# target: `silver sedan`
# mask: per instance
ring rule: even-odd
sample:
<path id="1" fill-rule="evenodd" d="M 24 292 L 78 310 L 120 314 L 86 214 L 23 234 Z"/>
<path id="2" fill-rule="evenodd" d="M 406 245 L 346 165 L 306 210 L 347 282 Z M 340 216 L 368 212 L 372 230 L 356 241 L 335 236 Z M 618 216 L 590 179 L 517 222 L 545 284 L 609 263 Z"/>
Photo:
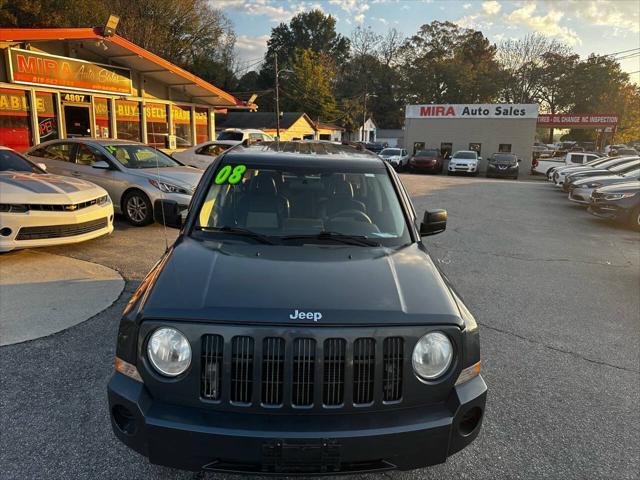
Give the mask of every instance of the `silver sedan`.
<path id="1" fill-rule="evenodd" d="M 132 225 L 143 226 L 153 222 L 153 206 L 156 199 L 174 199 L 183 210 L 187 209 L 194 191 L 202 175 L 202 171 L 191 167 L 185 166 L 155 148 L 136 142 L 121 140 L 109 140 L 86 138 L 73 138 L 46 142 L 27 150 L 26 156 L 36 162 L 41 162 L 47 165 L 48 172 L 85 179 L 102 187 L 110 194 L 116 213 L 122 213 Z"/>

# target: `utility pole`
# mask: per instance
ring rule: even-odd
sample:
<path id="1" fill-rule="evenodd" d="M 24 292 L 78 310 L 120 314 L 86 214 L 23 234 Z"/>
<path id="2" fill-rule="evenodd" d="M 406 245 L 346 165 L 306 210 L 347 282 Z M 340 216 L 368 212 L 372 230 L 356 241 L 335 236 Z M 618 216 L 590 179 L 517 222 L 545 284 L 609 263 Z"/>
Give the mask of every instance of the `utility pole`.
<path id="1" fill-rule="evenodd" d="M 276 117 L 276 138 L 279 142 L 280 136 L 280 116 L 279 95 L 279 78 L 278 61 L 278 57 L 276 52 L 275 54 L 275 87 Z"/>
<path id="2" fill-rule="evenodd" d="M 361 141 L 366 141 L 365 135 L 366 115 L 366 104 L 367 96 L 366 85 L 365 87 L 364 97 L 363 104 L 363 119 L 362 128 Z"/>

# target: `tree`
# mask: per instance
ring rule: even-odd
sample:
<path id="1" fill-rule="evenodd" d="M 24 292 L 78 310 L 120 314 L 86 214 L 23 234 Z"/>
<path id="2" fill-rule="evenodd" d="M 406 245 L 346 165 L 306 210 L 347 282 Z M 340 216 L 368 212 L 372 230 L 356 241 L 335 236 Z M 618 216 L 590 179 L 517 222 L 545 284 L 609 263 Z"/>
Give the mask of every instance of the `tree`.
<path id="1" fill-rule="evenodd" d="M 0 18 L 2 26 L 31 27 L 82 27 L 103 25 L 111 12 L 121 17 L 117 33 L 140 46 L 223 87 L 229 87 L 236 82 L 233 76 L 233 53 L 235 37 L 230 21 L 222 11 L 215 8 L 206 0 L 112 0 L 108 2 L 104 0 L 11 0 L 1 5 Z"/>
<path id="2" fill-rule="evenodd" d="M 617 136 L 618 140 L 625 143 L 640 140 L 640 86 L 628 84 L 621 89 L 620 95 L 622 100 L 623 108 L 621 113 Z"/>
<path id="3" fill-rule="evenodd" d="M 276 54 L 280 70 L 291 70 L 297 50 L 308 50 L 317 54 L 322 54 L 323 61 L 331 61 L 333 66 L 342 64 L 349 55 L 349 40 L 336 32 L 336 19 L 330 15 L 326 15 L 319 10 L 313 10 L 295 15 L 288 24 L 282 23 L 273 29 L 267 44 L 267 49 L 264 62 L 260 71 L 259 88 L 264 89 L 274 88 L 275 82 L 275 72 L 274 67 Z M 258 97 L 258 102 L 260 110 L 275 110 L 274 95 Z"/>
<path id="4" fill-rule="evenodd" d="M 265 66 L 269 67 L 273 65 L 273 57 L 277 54 L 281 65 L 288 66 L 294 57 L 296 50 L 301 49 L 325 54 L 337 64 L 342 62 L 349 56 L 349 40 L 336 32 L 336 19 L 330 15 L 325 15 L 321 10 L 313 10 L 300 13 L 293 17 L 288 24 L 283 23 L 272 29 L 270 38 L 267 42 L 268 49 L 265 55 Z"/>
<path id="5" fill-rule="evenodd" d="M 497 58 L 506 75 L 506 80 L 503 85 L 502 96 L 505 101 L 516 103 L 537 103 L 551 76 L 559 76 L 560 72 L 544 71 L 551 64 L 551 71 L 558 65 L 554 61 L 564 58 L 571 62 L 575 60 L 575 55 L 568 45 L 540 34 L 535 33 L 526 35 L 523 39 L 503 41 L 499 46 Z M 549 92 L 545 92 L 544 96 L 549 97 Z"/>
<path id="6" fill-rule="evenodd" d="M 571 111 L 577 113 L 615 113 L 624 121 L 633 118 L 633 105 L 628 103 L 638 99 L 628 90 L 634 88 L 629 82 L 629 76 L 621 70 L 619 62 L 613 58 L 597 56 L 592 54 L 585 60 L 577 63 L 572 70 L 572 81 L 569 87 L 572 95 L 572 102 Z M 571 135 L 577 139 L 591 139 L 595 137 L 595 131 L 571 130 Z M 619 129 L 623 131 L 627 129 L 633 131 L 633 125 L 621 124 Z"/>
<path id="7" fill-rule="evenodd" d="M 407 103 L 487 103 L 493 101 L 498 97 L 500 86 L 503 82 L 503 74 L 496 60 L 496 49 L 481 32 L 470 29 L 461 28 L 450 22 L 435 21 L 421 27 L 417 34 L 408 39 L 402 47 L 403 61 L 401 66 Z"/>
<path id="8" fill-rule="evenodd" d="M 336 101 L 333 95 L 331 80 L 334 75 L 333 64 L 326 54 L 316 52 L 311 49 L 297 49 L 291 62 L 291 73 L 283 82 L 282 94 L 283 92 L 282 106 L 283 110 L 306 112 L 314 121 L 320 118 L 330 118 L 335 115 Z"/>

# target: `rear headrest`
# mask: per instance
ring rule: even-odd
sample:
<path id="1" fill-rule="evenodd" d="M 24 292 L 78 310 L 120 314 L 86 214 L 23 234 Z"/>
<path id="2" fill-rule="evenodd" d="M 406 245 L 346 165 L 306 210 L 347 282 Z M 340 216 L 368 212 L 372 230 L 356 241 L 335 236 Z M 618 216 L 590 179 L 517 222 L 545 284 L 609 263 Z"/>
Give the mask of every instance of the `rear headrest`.
<path id="1" fill-rule="evenodd" d="M 256 194 L 265 195 L 277 195 L 277 190 L 275 181 L 273 177 L 265 175 L 258 175 L 251 179 L 250 187 L 249 191 Z"/>
<path id="2" fill-rule="evenodd" d="M 352 184 L 344 180 L 338 181 L 333 184 L 333 190 L 332 192 L 334 196 L 348 197 L 352 198 L 354 194 Z"/>

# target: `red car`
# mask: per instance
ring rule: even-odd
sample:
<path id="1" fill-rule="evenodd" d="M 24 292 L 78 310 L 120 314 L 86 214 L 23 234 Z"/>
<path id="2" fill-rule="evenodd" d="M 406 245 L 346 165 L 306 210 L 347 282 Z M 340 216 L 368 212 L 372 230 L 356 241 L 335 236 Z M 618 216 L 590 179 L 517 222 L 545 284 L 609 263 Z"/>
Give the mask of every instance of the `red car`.
<path id="1" fill-rule="evenodd" d="M 420 172 L 442 173 L 443 169 L 444 160 L 439 149 L 426 149 L 417 151 L 413 157 L 409 160 L 409 170 L 415 172 L 422 171 Z"/>

